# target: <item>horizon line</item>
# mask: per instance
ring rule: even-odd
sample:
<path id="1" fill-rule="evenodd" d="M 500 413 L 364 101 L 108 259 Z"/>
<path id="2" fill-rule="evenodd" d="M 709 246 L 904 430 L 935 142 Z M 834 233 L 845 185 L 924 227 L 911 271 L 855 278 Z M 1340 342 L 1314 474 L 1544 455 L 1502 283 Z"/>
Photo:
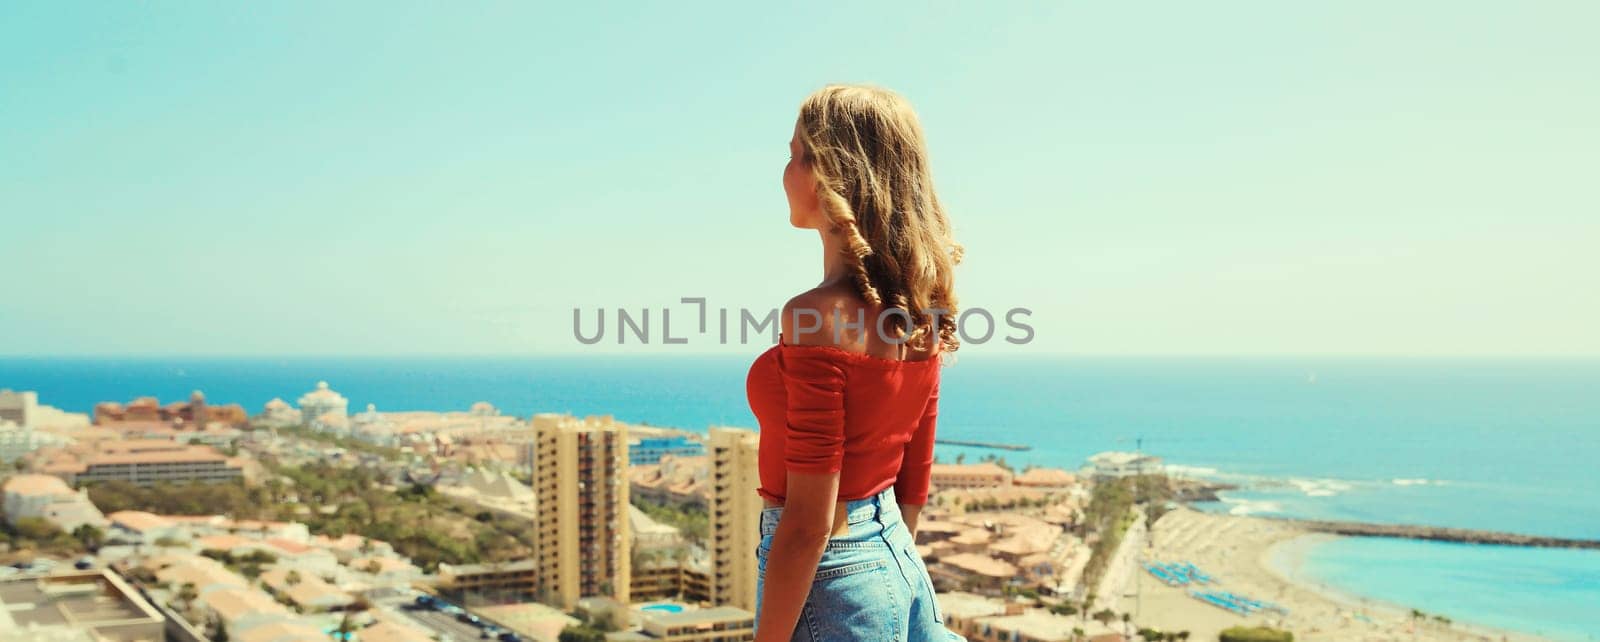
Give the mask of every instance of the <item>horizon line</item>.
<path id="1" fill-rule="evenodd" d="M 21 360 L 152 359 L 233 359 L 269 360 L 350 359 L 501 359 L 512 360 L 545 358 L 568 359 L 587 357 L 600 358 L 754 358 L 755 354 L 742 352 L 680 352 L 656 351 L 630 352 L 512 352 L 490 353 L 471 352 L 363 353 L 82 353 L 0 354 L 0 360 Z M 1351 353 L 1316 352 L 1249 353 L 1207 352 L 1026 352 L 1007 350 L 980 355 L 984 357 L 1015 358 L 1174 359 L 1442 359 L 1563 360 L 1567 361 L 1600 360 L 1600 353 L 1396 353 L 1373 352 Z M 957 359 L 965 355 L 958 351 Z"/>

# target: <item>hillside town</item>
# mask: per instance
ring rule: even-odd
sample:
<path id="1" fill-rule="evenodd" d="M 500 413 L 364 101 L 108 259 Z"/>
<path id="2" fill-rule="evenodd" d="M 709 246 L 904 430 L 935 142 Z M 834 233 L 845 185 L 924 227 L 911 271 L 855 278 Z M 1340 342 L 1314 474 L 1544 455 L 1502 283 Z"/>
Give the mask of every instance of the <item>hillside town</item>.
<path id="1" fill-rule="evenodd" d="M 201 391 L 174 403 L 147 397 L 99 403 L 88 416 L 46 406 L 33 392 L 0 391 L 0 451 L 4 456 L 4 540 L 0 542 L 1 638 L 33 642 L 81 640 L 388 641 L 753 640 L 758 525 L 757 432 L 714 426 L 703 432 L 623 423 L 606 416 L 510 416 L 481 401 L 459 412 L 361 410 L 352 413 L 346 398 L 323 381 L 290 402 L 275 398 L 252 415 L 236 404 L 212 404 Z M 1134 624 L 1106 596 L 1122 596 L 1137 574 L 1131 555 L 1145 526 L 1130 495 L 1097 491 L 1128 488 L 1141 466 L 1159 467 L 1154 457 L 1111 452 L 1078 469 L 1010 466 L 1001 456 L 936 461 L 916 543 L 936 585 L 944 624 L 971 640 L 1096 641 L 1135 639 Z"/>

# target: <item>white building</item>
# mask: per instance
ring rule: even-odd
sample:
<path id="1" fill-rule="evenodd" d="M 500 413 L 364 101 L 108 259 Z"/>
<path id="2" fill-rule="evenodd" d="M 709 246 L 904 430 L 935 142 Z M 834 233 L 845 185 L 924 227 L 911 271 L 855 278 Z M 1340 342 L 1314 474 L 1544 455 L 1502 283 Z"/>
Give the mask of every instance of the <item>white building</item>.
<path id="1" fill-rule="evenodd" d="M 326 415 L 348 416 L 348 399 L 331 389 L 326 381 L 317 382 L 316 389 L 301 396 L 298 402 L 301 415 L 306 421 L 320 421 Z"/>
<path id="2" fill-rule="evenodd" d="M 74 491 L 61 478 L 49 475 L 20 474 L 10 477 L 3 485 L 5 518 L 13 527 L 23 518 L 42 518 L 54 524 L 64 532 L 70 532 L 85 524 L 104 528 L 109 524 L 101 512 L 90 502 L 86 490 Z"/>
<path id="3" fill-rule="evenodd" d="M 65 445 L 69 440 L 53 433 L 38 432 L 31 426 L 24 426 L 5 419 L 0 419 L 0 463 L 9 464 L 14 463 L 22 457 L 43 447 Z"/>
<path id="4" fill-rule="evenodd" d="M 349 424 L 349 431 L 351 435 L 366 442 L 381 446 L 392 447 L 397 445 L 395 434 L 395 425 L 376 410 L 375 404 L 368 404 L 366 410 L 351 417 Z"/>
<path id="5" fill-rule="evenodd" d="M 301 425 L 305 420 L 301 411 L 294 408 L 280 398 L 275 398 L 265 404 L 260 419 L 266 424 L 277 427 Z"/>
<path id="6" fill-rule="evenodd" d="M 19 426 L 30 426 L 38 408 L 37 393 L 30 391 L 13 391 L 9 389 L 0 389 L 0 422 L 8 421 Z"/>
<path id="7" fill-rule="evenodd" d="M 109 540 L 138 544 L 152 545 L 159 541 L 186 542 L 192 540 L 193 534 L 187 524 L 144 511 L 118 511 L 107 516 L 111 525 Z"/>
<path id="8" fill-rule="evenodd" d="M 1094 477 L 1101 479 L 1132 476 L 1142 474 L 1151 474 L 1163 472 L 1162 460 L 1158 457 L 1140 453 L 1111 451 L 1097 454 L 1089 458 L 1089 468 Z"/>
<path id="9" fill-rule="evenodd" d="M 9 422 L 24 428 L 55 430 L 73 430 L 86 427 L 90 424 L 88 416 L 81 413 L 69 413 L 48 405 L 39 404 L 36 391 L 13 391 L 9 389 L 0 389 L 0 425 Z"/>

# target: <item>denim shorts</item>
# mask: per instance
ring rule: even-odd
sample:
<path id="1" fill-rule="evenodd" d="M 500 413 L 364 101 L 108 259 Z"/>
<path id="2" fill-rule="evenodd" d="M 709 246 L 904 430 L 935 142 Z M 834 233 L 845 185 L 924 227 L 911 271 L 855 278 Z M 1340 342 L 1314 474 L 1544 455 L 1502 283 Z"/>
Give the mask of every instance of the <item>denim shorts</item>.
<path id="1" fill-rule="evenodd" d="M 848 533 L 829 539 L 821 559 L 791 640 L 825 642 L 861 640 L 915 642 L 965 642 L 965 638 L 945 628 L 943 616 L 934 597 L 934 589 L 925 566 L 904 523 L 891 487 L 870 498 L 850 501 L 846 504 Z M 783 507 L 766 507 L 761 513 L 758 559 L 757 611 L 759 615 L 768 557 Z"/>

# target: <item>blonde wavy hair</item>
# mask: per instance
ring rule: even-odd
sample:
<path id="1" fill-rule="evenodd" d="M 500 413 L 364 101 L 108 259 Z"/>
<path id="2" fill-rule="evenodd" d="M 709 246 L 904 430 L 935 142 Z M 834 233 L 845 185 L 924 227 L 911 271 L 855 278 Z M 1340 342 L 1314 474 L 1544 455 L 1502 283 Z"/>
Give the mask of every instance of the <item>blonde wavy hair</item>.
<path id="1" fill-rule="evenodd" d="M 948 216 L 935 194 L 923 131 L 916 113 L 905 99 L 890 90 L 869 86 L 829 85 L 808 96 L 800 107 L 798 135 L 807 164 L 816 178 L 819 201 L 824 215 L 844 237 L 859 295 L 872 304 L 903 311 L 911 321 L 908 342 L 919 342 L 936 335 L 945 351 L 959 349 L 956 327 L 957 302 L 953 286 L 953 267 L 960 262 L 964 248 L 953 240 Z M 939 309 L 937 323 L 931 312 Z"/>

